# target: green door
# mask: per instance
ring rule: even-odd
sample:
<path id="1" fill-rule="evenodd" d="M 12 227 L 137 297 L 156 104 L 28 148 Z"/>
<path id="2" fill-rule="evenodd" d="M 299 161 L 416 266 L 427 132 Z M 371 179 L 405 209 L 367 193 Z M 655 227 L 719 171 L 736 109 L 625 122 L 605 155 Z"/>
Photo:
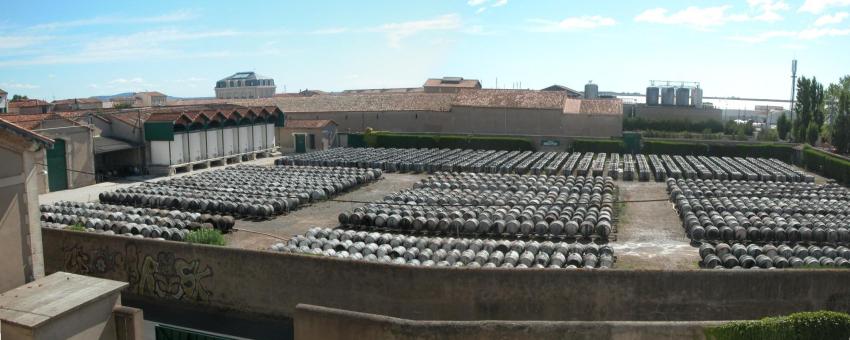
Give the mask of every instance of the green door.
<path id="1" fill-rule="evenodd" d="M 46 154 L 48 170 L 48 175 L 49 191 L 53 192 L 54 191 L 64 190 L 68 188 L 67 180 L 66 153 L 65 141 L 60 139 L 56 139 L 52 148 L 47 150 Z"/>
<path id="2" fill-rule="evenodd" d="M 296 153 L 305 153 L 306 151 L 305 135 L 303 134 L 296 134 L 294 135 L 295 141 L 295 149 Z"/>

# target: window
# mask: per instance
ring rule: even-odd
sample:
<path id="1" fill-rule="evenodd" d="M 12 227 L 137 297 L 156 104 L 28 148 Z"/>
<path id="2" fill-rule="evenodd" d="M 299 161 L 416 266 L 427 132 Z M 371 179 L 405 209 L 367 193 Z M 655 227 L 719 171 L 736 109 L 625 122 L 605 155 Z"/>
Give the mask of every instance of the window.
<path id="1" fill-rule="evenodd" d="M 313 134 L 309 134 L 309 147 L 310 149 L 314 149 L 316 148 L 315 143 L 315 135 Z"/>

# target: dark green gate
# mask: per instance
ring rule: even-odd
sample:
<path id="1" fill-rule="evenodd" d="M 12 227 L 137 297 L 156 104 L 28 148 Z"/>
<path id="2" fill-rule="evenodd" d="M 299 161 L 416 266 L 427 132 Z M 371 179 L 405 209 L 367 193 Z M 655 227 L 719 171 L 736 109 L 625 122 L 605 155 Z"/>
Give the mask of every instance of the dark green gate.
<path id="1" fill-rule="evenodd" d="M 60 139 L 55 139 L 53 147 L 46 151 L 48 178 L 49 191 L 53 192 L 56 191 L 68 189 L 67 176 L 66 149 L 65 141 Z"/>
<path id="2" fill-rule="evenodd" d="M 305 135 L 303 134 L 296 134 L 294 135 L 295 141 L 295 152 L 298 153 L 305 153 L 306 151 L 306 146 Z"/>

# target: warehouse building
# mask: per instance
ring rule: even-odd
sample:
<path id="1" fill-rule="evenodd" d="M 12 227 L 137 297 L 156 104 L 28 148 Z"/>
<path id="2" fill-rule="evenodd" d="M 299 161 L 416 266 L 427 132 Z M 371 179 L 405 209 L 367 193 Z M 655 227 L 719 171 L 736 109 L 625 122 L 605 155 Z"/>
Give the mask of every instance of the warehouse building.
<path id="1" fill-rule="evenodd" d="M 42 161 L 44 151 L 53 145 L 52 139 L 0 118 L 0 183 L 0 248 L 0 292 L 4 292 L 44 275 L 42 245 L 38 209 L 38 205 L 28 202 L 38 202 L 40 165 L 36 164 Z"/>
<path id="2" fill-rule="evenodd" d="M 3 119 L 25 129 L 53 140 L 52 147 L 44 149 L 38 156 L 36 161 L 40 177 L 38 181 L 39 193 L 51 192 L 90 185 L 96 183 L 94 159 L 94 130 L 90 124 L 81 123 L 56 113 L 48 113 L 46 114 L 33 114 L 3 115 Z"/>
<path id="3" fill-rule="evenodd" d="M 286 112 L 288 120 L 333 121 L 338 132 L 336 139 L 331 141 L 332 145 L 346 146 L 348 134 L 365 132 L 367 128 L 382 131 L 445 134 L 464 134 L 530 137 L 538 146 L 557 147 L 577 137 L 609 138 L 622 136 L 623 102 L 615 98 L 577 98 L 579 93 L 564 86 L 554 85 L 542 90 L 482 89 L 479 80 L 457 77 L 430 78 L 419 88 L 362 89 L 331 93 L 312 91 L 308 94 L 280 94 L 272 98 L 191 100 L 170 102 L 174 105 L 231 104 L 249 106 L 275 106 Z M 283 150 L 294 150 L 296 141 L 288 130 L 280 139 Z"/>
<path id="4" fill-rule="evenodd" d="M 274 79 L 260 75 L 254 72 L 238 72 L 217 82 L 215 88 L 216 98 L 225 99 L 240 99 L 263 98 L 269 98 L 275 95 L 276 88 Z"/>
<path id="5" fill-rule="evenodd" d="M 144 136 L 146 147 L 149 151 L 148 169 L 151 174 L 173 174 L 179 171 L 190 171 L 194 169 L 239 162 L 253 159 L 259 156 L 266 156 L 277 150 L 277 140 L 278 132 L 275 127 L 283 126 L 283 112 L 276 107 L 239 107 L 231 105 L 178 107 L 152 112 L 144 123 Z"/>
<path id="6" fill-rule="evenodd" d="M 289 120 L 284 126 L 280 128 L 280 150 L 283 152 L 289 152 L 302 153 L 306 152 L 326 150 L 339 145 L 339 141 L 337 138 L 337 124 L 331 120 L 320 120 L 305 119 L 301 120 Z"/>

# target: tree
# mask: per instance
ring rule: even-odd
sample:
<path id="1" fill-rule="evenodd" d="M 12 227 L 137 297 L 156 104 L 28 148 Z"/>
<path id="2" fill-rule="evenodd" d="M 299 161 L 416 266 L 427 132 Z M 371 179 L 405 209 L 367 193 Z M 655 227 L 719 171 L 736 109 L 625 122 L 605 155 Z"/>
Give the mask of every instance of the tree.
<path id="1" fill-rule="evenodd" d="M 26 95 L 22 95 L 14 94 L 11 100 L 12 102 L 17 101 L 27 100 L 29 99 Z"/>
<path id="2" fill-rule="evenodd" d="M 841 77 L 837 83 L 830 84 L 826 90 L 826 95 L 825 93 L 826 100 L 827 110 L 826 110 L 831 118 L 827 121 L 832 122 L 836 119 L 839 112 L 838 104 L 842 93 L 846 91 L 850 91 L 850 75 L 846 75 Z"/>
<path id="3" fill-rule="evenodd" d="M 782 115 L 778 118 L 777 123 L 777 131 L 779 139 L 785 140 L 791 128 L 791 122 L 783 112 Z"/>
<path id="4" fill-rule="evenodd" d="M 805 141 L 811 145 L 816 145 L 819 135 L 819 129 L 815 121 L 811 122 L 806 130 L 806 137 Z"/>
<path id="5" fill-rule="evenodd" d="M 831 140 L 833 145 L 839 153 L 846 154 L 850 151 L 850 89 L 842 91 L 838 98 L 838 102 L 831 129 Z"/>
<path id="6" fill-rule="evenodd" d="M 792 133 L 794 140 L 799 142 L 811 140 L 810 135 L 810 127 L 814 122 L 815 132 L 815 136 L 814 140 L 816 141 L 819 130 L 824 122 L 824 92 L 823 87 L 814 77 L 810 79 L 805 77 L 801 77 L 797 84 L 797 94 L 795 110 L 796 116 L 792 129 Z"/>

